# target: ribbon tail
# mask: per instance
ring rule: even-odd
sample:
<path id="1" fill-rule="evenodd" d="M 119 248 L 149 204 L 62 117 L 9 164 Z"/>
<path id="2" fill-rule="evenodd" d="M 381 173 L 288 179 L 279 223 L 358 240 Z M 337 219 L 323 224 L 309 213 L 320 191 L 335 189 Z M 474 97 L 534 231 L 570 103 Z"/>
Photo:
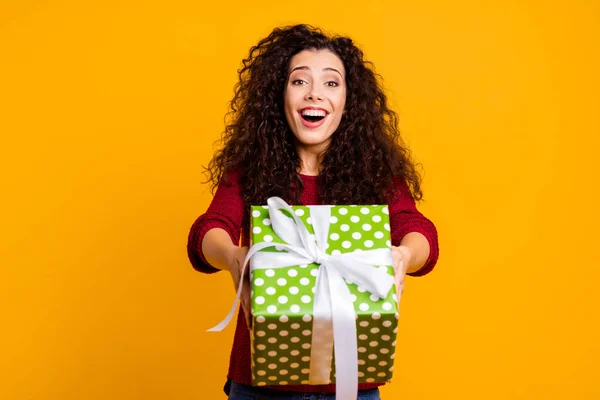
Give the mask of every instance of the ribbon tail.
<path id="1" fill-rule="evenodd" d="M 333 320 L 334 344 L 335 363 L 336 373 L 336 400 L 356 400 L 358 395 L 358 366 L 357 335 L 355 313 L 350 291 L 337 268 L 328 268 L 329 276 L 330 292 L 336 294 L 331 297 L 332 314 Z"/>
<path id="2" fill-rule="evenodd" d="M 266 242 L 258 243 L 250 248 L 244 261 L 241 271 L 241 278 L 238 287 L 236 297 L 230 310 L 227 316 L 219 323 L 215 326 L 206 331 L 213 332 L 222 331 L 230 322 L 235 314 L 238 304 L 240 300 L 244 282 L 245 270 L 251 258 L 259 251 L 265 248 L 273 247 L 277 244 Z"/>

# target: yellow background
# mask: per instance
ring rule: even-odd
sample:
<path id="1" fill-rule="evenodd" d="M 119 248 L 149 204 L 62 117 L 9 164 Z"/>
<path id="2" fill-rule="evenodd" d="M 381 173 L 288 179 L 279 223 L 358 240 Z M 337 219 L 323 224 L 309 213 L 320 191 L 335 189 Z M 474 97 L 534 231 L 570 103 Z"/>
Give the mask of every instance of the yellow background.
<path id="1" fill-rule="evenodd" d="M 394 382 L 383 389 L 383 399 L 599 399 L 598 236 L 599 65 L 599 4 L 593 1 L 363 1 L 293 2 L 236 1 L 203 3 L 198 1 L 15 1 L 0 4 L 1 259 L 0 298 L 0 399 L 79 399 L 219 399 L 225 377 L 233 331 L 206 333 L 227 311 L 234 294 L 227 274 L 205 276 L 192 270 L 185 252 L 188 229 L 212 198 L 201 181 L 201 164 L 207 163 L 223 127 L 223 117 L 237 77 L 236 71 L 249 48 L 278 25 L 305 22 L 353 37 L 384 78 L 393 107 L 400 113 L 403 133 L 425 170 L 423 211 L 439 228 L 441 255 L 436 271 L 423 278 L 409 278 L 401 307 L 401 329 Z"/>

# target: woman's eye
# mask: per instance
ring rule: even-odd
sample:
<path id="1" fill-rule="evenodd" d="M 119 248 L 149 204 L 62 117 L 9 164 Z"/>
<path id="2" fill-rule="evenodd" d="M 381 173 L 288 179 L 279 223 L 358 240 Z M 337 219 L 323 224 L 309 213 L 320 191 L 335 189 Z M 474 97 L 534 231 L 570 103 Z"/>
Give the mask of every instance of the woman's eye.
<path id="1" fill-rule="evenodd" d="M 325 83 L 327 84 L 325 85 L 332 87 L 336 87 L 340 85 L 335 81 L 329 81 Z"/>
<path id="2" fill-rule="evenodd" d="M 304 80 L 300 79 L 296 79 L 292 81 L 292 84 L 295 85 L 299 85 L 303 83 L 307 83 Z"/>

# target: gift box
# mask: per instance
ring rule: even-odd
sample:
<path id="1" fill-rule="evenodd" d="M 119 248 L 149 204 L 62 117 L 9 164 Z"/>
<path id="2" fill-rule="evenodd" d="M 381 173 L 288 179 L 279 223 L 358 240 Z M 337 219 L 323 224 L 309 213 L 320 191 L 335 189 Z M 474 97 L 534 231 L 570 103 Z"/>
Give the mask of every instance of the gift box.
<path id="1" fill-rule="evenodd" d="M 398 300 L 393 282 L 394 272 L 391 261 L 391 247 L 388 209 L 386 205 L 346 206 L 286 206 L 273 205 L 269 198 L 269 206 L 251 206 L 251 243 L 256 251 L 250 259 L 251 304 L 252 310 L 251 346 L 252 384 L 257 386 L 272 385 L 322 384 L 343 383 L 336 371 L 336 355 L 349 358 L 338 364 L 337 370 L 344 368 L 346 378 L 356 375 L 357 382 L 387 382 L 392 378 L 398 321 Z M 378 295 L 367 291 L 365 282 L 375 276 L 386 283 Z M 349 275 L 340 279 L 338 273 L 354 262 L 358 263 Z M 299 262 L 307 258 L 317 261 L 292 264 L 295 256 Z M 282 255 L 291 259 L 283 263 L 277 261 Z M 347 346 L 336 353 L 333 346 Z M 343 296 L 336 293 L 346 288 L 348 293 Z M 326 265 L 331 268 L 326 271 L 319 270 Z M 331 307 L 329 311 L 322 312 L 323 307 Z M 347 299 L 336 305 L 340 298 Z M 333 322 L 331 314 L 337 312 Z M 338 336 L 333 340 L 335 329 Z M 317 291 L 322 294 L 317 300 Z M 348 309 L 345 315 L 341 308 Z M 344 287 L 339 287 L 340 280 Z"/>

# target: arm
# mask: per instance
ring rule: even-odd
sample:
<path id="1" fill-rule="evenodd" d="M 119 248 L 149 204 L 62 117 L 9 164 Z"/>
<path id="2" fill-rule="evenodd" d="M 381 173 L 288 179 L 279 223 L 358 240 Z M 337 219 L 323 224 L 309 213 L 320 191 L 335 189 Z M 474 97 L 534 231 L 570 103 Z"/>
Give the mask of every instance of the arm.
<path id="1" fill-rule="evenodd" d="M 391 233 L 393 246 L 401 246 L 409 249 L 410 255 L 408 263 L 405 267 L 408 275 L 415 276 L 421 276 L 431 272 L 437 262 L 439 252 L 437 231 L 433 223 L 417 210 L 416 205 L 409 192 L 405 182 L 401 182 L 399 188 L 399 193 L 396 199 L 389 205 Z"/>
<path id="2" fill-rule="evenodd" d="M 244 211 L 244 206 L 240 191 L 239 180 L 239 174 L 231 172 L 228 176 L 231 184 L 220 183 L 213 199 L 205 214 L 198 217 L 190 229 L 187 246 L 188 257 L 195 270 L 205 273 L 215 273 L 222 269 L 228 269 L 229 261 L 232 254 L 238 247 Z"/>

